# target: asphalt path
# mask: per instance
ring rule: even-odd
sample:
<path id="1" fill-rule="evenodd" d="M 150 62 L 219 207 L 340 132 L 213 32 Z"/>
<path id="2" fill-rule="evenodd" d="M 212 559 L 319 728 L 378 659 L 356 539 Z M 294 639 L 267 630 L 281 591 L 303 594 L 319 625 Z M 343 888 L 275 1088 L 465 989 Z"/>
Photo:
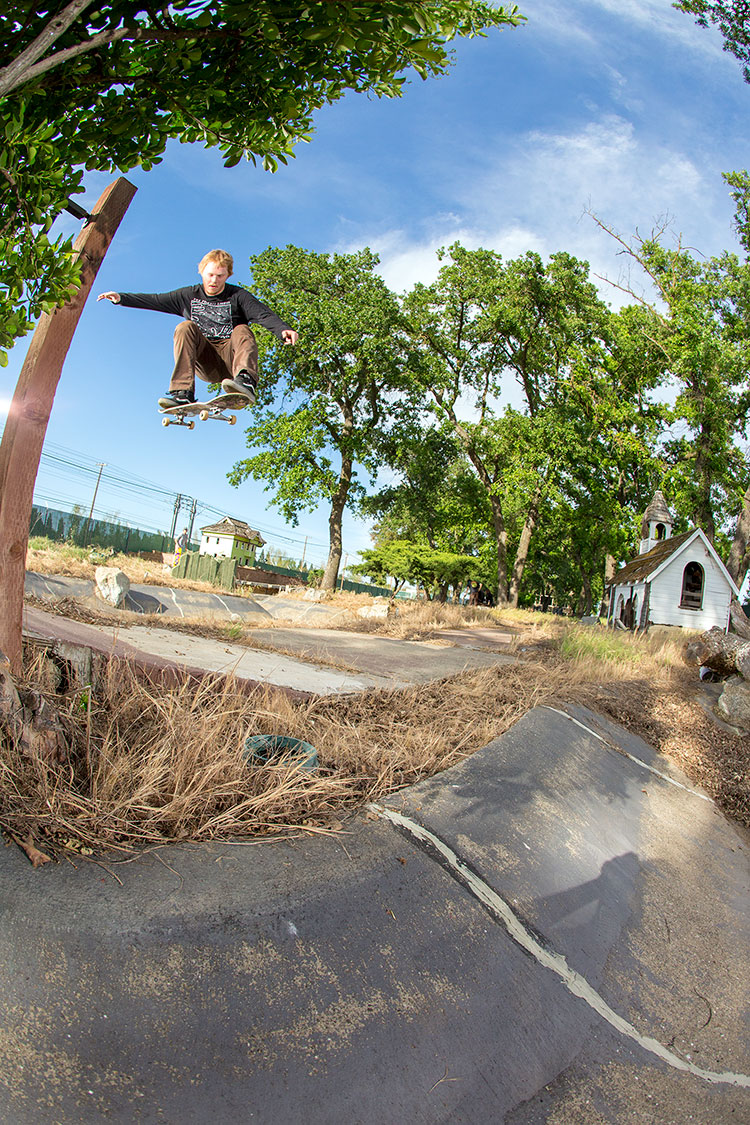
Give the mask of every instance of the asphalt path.
<path id="1" fill-rule="evenodd" d="M 9 1125 L 71 1125 L 83 1122 L 285 1123 L 303 1120 L 310 1125 L 617 1123 L 726 1123 L 750 1120 L 750 903 L 747 840 L 683 776 L 642 742 L 590 713 L 539 708 L 465 762 L 349 819 L 336 837 L 162 848 L 130 863 L 77 861 L 33 869 L 16 847 L 0 852 L 0 1060 L 0 1118 Z"/>

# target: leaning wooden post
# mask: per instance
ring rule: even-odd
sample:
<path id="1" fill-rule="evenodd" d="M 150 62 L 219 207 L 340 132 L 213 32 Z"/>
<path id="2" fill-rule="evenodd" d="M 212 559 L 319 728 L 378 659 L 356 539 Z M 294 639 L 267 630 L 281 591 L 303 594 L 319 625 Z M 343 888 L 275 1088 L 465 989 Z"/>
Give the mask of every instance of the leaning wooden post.
<path id="1" fill-rule="evenodd" d="M 14 676 L 21 672 L 22 646 L 22 623 L 25 568 L 34 486 L 54 397 L 64 362 L 77 324 L 101 263 L 136 190 L 130 182 L 121 177 L 108 186 L 97 202 L 90 218 L 72 247 L 82 264 L 80 288 L 63 307 L 41 317 L 35 330 L 13 397 L 0 446 L 0 651 L 5 654 Z"/>

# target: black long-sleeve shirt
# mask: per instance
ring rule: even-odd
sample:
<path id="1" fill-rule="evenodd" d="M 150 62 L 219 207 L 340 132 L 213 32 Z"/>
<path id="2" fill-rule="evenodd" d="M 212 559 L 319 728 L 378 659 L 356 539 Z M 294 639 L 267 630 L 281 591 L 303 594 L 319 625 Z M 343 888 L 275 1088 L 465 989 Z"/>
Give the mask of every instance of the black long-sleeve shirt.
<path id="1" fill-rule="evenodd" d="M 229 338 L 234 327 L 240 324 L 258 324 L 272 332 L 281 340 L 283 331 L 290 327 L 264 304 L 243 288 L 227 283 L 221 293 L 214 296 L 206 294 L 202 285 L 190 286 L 163 293 L 120 293 L 120 305 L 173 314 L 195 322 L 205 337 L 210 340 Z"/>

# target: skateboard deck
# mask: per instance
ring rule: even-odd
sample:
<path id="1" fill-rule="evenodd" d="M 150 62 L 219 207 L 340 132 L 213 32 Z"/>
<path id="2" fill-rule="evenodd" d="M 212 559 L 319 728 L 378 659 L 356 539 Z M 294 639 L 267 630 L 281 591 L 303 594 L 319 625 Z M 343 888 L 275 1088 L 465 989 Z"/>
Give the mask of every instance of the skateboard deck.
<path id="1" fill-rule="evenodd" d="M 196 415 L 202 422 L 211 419 L 224 421 L 231 425 L 236 423 L 236 414 L 231 412 L 243 409 L 250 404 L 248 398 L 242 395 L 234 393 L 227 394 L 223 393 L 205 402 L 199 402 L 159 409 L 162 419 L 162 426 L 181 425 L 193 429 Z"/>

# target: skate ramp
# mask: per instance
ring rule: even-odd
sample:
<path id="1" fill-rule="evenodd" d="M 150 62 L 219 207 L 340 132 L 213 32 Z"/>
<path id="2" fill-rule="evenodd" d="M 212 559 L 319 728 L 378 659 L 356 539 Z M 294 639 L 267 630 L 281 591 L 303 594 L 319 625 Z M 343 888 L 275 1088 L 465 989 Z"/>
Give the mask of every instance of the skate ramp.
<path id="1" fill-rule="evenodd" d="M 32 870 L 18 848 L 4 848 L 0 861 L 3 963 L 0 1118 L 12 1125 L 90 1121 L 204 1122 L 414 1123 L 708 1121 L 750 1120 L 749 984 L 750 922 L 747 842 L 685 778 L 636 738 L 586 712 L 537 709 L 464 763 L 352 818 L 335 837 L 161 848 L 129 863 L 79 861 Z"/>

